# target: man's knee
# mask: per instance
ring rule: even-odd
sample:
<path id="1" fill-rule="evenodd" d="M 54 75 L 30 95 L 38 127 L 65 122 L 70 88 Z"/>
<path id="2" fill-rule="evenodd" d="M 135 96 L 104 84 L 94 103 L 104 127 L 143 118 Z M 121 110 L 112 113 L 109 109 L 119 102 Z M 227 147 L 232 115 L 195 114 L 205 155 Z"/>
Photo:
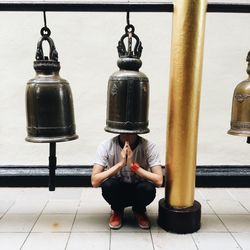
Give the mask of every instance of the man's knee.
<path id="1" fill-rule="evenodd" d="M 154 199 L 156 194 L 156 189 L 153 183 L 146 181 L 139 183 L 136 188 L 136 193 L 141 196 L 145 196 L 144 195 L 147 197 L 151 197 L 149 198 Z"/>
<path id="2" fill-rule="evenodd" d="M 113 186 L 113 181 L 110 179 L 105 180 L 101 185 L 101 188 L 105 190 L 108 190 L 112 188 Z"/>
<path id="3" fill-rule="evenodd" d="M 102 192 L 104 194 L 109 194 L 116 193 L 120 188 L 119 189 L 119 184 L 117 180 L 110 178 L 106 180 L 101 184 Z"/>

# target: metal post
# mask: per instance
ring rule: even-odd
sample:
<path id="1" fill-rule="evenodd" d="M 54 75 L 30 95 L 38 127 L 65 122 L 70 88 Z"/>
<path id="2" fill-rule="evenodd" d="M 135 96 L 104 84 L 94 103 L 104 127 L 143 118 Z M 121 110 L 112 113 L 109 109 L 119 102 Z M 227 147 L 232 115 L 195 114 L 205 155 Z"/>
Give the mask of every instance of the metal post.
<path id="1" fill-rule="evenodd" d="M 190 233 L 198 230 L 200 226 L 201 207 L 199 203 L 194 200 L 196 157 L 198 126 L 198 121 L 200 98 L 203 52 L 204 41 L 205 19 L 207 5 L 206 0 L 175 0 L 174 4 L 171 57 L 170 86 L 168 116 L 166 164 L 167 170 L 166 194 L 165 199 L 160 200 L 159 205 L 159 223 L 164 229 L 178 233 Z"/>
<path id="2" fill-rule="evenodd" d="M 56 144 L 55 142 L 51 142 L 50 145 L 50 150 L 49 148 L 50 153 L 49 158 L 49 191 L 55 191 L 55 177 L 56 163 L 57 159 L 56 158 Z"/>

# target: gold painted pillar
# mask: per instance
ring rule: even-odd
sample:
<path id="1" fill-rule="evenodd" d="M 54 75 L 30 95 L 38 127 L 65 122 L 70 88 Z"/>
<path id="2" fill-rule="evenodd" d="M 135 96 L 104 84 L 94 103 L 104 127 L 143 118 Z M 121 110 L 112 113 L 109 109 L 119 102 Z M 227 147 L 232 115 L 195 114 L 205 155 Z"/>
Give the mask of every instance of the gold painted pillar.
<path id="1" fill-rule="evenodd" d="M 175 214 L 175 212 L 185 212 L 188 217 L 192 213 L 196 214 L 196 227 L 195 232 L 199 229 L 200 224 L 199 217 L 200 204 L 194 201 L 196 162 L 198 127 L 202 70 L 204 40 L 205 22 L 207 4 L 207 0 L 174 0 L 174 4 L 172 36 L 169 101 L 168 112 L 167 135 L 166 170 L 167 170 L 166 193 L 166 198 L 160 201 L 159 213 L 159 223 L 164 229 L 164 211 L 161 211 L 161 205 Z M 170 224 L 170 229 L 166 226 L 166 230 L 179 232 L 183 229 L 172 229 Z M 187 230 L 181 233 L 189 232 L 188 228 Z M 189 211 L 195 208 L 195 211 Z M 182 220 L 178 223 L 182 224 Z"/>

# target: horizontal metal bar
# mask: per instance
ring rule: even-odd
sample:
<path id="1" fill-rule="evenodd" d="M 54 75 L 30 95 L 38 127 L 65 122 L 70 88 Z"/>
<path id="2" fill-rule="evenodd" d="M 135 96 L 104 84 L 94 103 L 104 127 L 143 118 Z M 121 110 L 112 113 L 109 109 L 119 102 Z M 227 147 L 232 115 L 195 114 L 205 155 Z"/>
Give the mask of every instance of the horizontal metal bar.
<path id="1" fill-rule="evenodd" d="M 209 3 L 207 8 L 207 12 L 210 13 L 250 13 L 250 4 L 230 3 Z"/>
<path id="2" fill-rule="evenodd" d="M 49 11 L 72 12 L 124 12 L 128 11 L 133 12 L 173 12 L 173 3 L 157 3 L 147 2 L 143 3 L 135 2 L 136 3 L 130 2 L 131 3 L 123 2 L 91 2 L 69 1 L 47 1 L 49 0 L 41 1 L 23 1 L 10 1 L 8 2 L 4 1 L 0 1 L 0 11 Z"/>
<path id="3" fill-rule="evenodd" d="M 197 166 L 196 173 L 196 187 L 250 187 L 250 166 L 244 166 L 212 165 L 210 166 Z M 48 177 L 49 171 L 47 166 L 0 166 L 0 187 L 48 187 Z M 91 180 L 92 166 L 88 166 L 59 166 L 56 170 L 56 187 L 91 187 Z M 163 174 L 165 170 L 163 166 Z"/>
<path id="4" fill-rule="evenodd" d="M 128 11 L 133 12 L 173 12 L 173 3 L 169 2 L 95 2 L 67 1 L 51 1 L 47 0 L 41 1 L 24 1 L 20 0 L 18 1 L 0 1 L 0 11 L 47 11 L 70 12 L 124 12 Z M 209 3 L 208 5 L 207 12 L 214 13 L 250 13 L 250 4 L 242 3 Z"/>

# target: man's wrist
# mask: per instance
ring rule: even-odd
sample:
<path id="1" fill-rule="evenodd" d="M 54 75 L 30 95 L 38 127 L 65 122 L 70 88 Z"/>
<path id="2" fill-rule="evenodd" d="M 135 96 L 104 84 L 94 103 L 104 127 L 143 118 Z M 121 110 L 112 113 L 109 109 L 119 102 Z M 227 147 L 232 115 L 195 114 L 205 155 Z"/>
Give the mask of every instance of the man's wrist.
<path id="1" fill-rule="evenodd" d="M 121 161 L 118 163 L 118 167 L 121 168 L 125 166 L 127 164 L 125 162 Z"/>
<path id="2" fill-rule="evenodd" d="M 131 172 L 136 172 L 140 167 L 140 165 L 139 164 L 134 162 L 135 163 L 132 163 L 130 168 Z"/>

